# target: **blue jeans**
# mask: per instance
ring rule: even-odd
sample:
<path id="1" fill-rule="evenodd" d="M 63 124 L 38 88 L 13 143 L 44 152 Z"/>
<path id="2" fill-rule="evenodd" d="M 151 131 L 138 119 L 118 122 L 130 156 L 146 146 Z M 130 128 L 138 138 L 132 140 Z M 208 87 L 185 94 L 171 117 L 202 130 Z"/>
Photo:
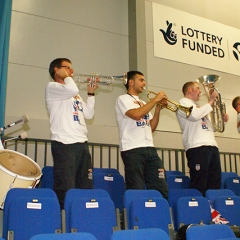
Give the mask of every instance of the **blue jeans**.
<path id="1" fill-rule="evenodd" d="M 159 191 L 163 196 L 166 200 L 168 196 L 168 187 L 166 182 L 164 169 L 162 160 L 159 157 L 155 148 L 153 147 L 140 147 L 142 148 L 137 148 L 121 152 L 121 156 L 123 160 L 125 167 L 125 177 L 126 185 L 127 189 L 145 189 L 145 187 L 148 189 L 154 189 Z"/>

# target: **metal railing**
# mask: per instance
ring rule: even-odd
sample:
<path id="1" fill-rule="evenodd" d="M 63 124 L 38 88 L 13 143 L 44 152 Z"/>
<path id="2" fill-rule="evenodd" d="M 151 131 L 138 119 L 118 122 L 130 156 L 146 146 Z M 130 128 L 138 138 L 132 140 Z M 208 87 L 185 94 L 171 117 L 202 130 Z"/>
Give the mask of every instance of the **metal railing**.
<path id="1" fill-rule="evenodd" d="M 5 142 L 5 148 L 11 150 L 17 151 L 31 158 L 42 167 L 51 165 L 53 164 L 51 152 L 51 140 L 43 139 L 39 139 L 30 138 L 22 140 L 17 139 L 8 141 Z M 93 167 L 108 168 L 115 168 L 119 170 L 123 171 L 123 164 L 121 158 L 119 149 L 119 145 L 111 144 L 89 143 L 89 147 L 90 151 L 92 157 Z M 168 170 L 179 170 L 188 175 L 188 170 L 187 163 L 184 149 L 158 148 L 156 148 L 160 157 L 163 161 L 165 169 Z M 233 172 L 240 174 L 240 167 L 239 165 L 240 153 L 220 152 L 220 155 L 222 171 Z"/>

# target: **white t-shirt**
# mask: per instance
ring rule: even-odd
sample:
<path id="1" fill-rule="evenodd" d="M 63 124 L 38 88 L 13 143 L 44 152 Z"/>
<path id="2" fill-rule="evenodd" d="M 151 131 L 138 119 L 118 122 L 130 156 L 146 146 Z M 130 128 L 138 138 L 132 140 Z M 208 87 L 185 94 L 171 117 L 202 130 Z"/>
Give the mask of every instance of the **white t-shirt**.
<path id="1" fill-rule="evenodd" d="M 50 125 L 51 139 L 61 142 L 65 144 L 70 144 L 78 142 L 84 142 L 88 140 L 87 135 L 87 129 L 86 124 L 84 118 L 89 119 L 93 118 L 94 112 L 95 98 L 94 96 L 88 97 L 86 104 L 78 94 L 79 90 L 77 86 L 71 77 L 68 77 L 64 79 L 65 84 L 61 84 L 56 82 L 51 82 L 47 85 L 45 95 L 47 107 L 50 115 Z"/>
<path id="2" fill-rule="evenodd" d="M 238 113 L 237 118 L 237 125 L 240 121 L 240 113 Z M 240 133 L 240 127 L 237 128 L 239 133 Z"/>
<path id="3" fill-rule="evenodd" d="M 182 132 L 183 132 L 182 139 L 185 151 L 189 149 L 189 148 L 193 148 L 205 145 L 206 146 L 216 146 L 217 148 L 217 143 L 215 139 L 214 132 L 211 123 L 207 118 L 206 115 L 212 111 L 212 109 L 211 105 L 207 103 L 201 107 L 198 107 L 196 103 L 194 101 L 187 98 L 183 98 L 178 102 L 183 106 L 184 106 L 188 107 L 193 106 L 193 110 L 188 118 L 186 118 L 186 114 L 182 110 L 178 110 L 177 113 L 177 118 L 181 128 Z"/>
<path id="4" fill-rule="evenodd" d="M 0 139 L 0 150 L 4 149 L 4 146 L 3 148 L 1 137 Z"/>
<path id="5" fill-rule="evenodd" d="M 150 113 L 147 114 L 142 118 L 138 120 L 134 120 L 126 116 L 125 114 L 128 110 L 132 109 L 139 108 L 141 104 L 146 104 L 144 101 L 140 100 L 138 96 L 132 96 L 128 94 L 123 95 L 119 96 L 116 102 L 116 106 L 115 107 L 118 124 L 120 139 L 120 151 L 124 151 L 140 147 L 153 147 L 153 143 L 152 132 L 150 124 L 150 120 L 152 119 L 152 114 Z"/>

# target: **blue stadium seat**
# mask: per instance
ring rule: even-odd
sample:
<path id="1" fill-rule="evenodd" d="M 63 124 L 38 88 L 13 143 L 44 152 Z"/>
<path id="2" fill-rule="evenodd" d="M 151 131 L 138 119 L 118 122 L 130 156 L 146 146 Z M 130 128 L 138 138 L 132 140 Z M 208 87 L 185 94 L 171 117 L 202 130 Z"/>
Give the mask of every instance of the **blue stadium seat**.
<path id="1" fill-rule="evenodd" d="M 74 199 L 83 198 L 89 199 L 102 198 L 109 198 L 110 200 L 110 196 L 107 191 L 106 191 L 102 189 L 69 189 L 66 193 L 64 201 L 64 209 L 62 212 L 62 220 L 63 230 L 64 234 L 65 232 L 69 233 L 71 232 L 69 224 L 70 208 L 72 203 Z"/>
<path id="2" fill-rule="evenodd" d="M 60 206 L 57 198 L 52 198 L 42 197 L 32 198 L 30 202 L 28 195 L 27 197 L 21 196 L 23 197 L 16 198 L 12 200 L 9 206 L 7 222 L 9 239 L 20 240 L 29 240 L 33 236 L 37 234 L 48 233 L 59 233 L 60 235 L 61 229 Z"/>
<path id="3" fill-rule="evenodd" d="M 160 192 L 156 190 L 137 190 L 129 189 L 125 191 L 124 196 L 124 207 L 123 211 L 124 219 L 124 228 L 126 229 L 130 229 L 130 225 L 129 221 L 130 217 L 130 210 L 131 202 L 136 199 L 143 199 L 147 200 L 150 199 L 163 198 Z"/>
<path id="4" fill-rule="evenodd" d="M 168 193 L 168 199 L 169 205 L 171 209 L 171 213 L 173 221 L 174 227 L 174 228 L 177 232 L 177 219 L 176 208 L 178 199 L 182 197 L 188 197 L 186 196 L 193 197 L 202 196 L 201 192 L 195 189 L 170 189 Z"/>
<path id="5" fill-rule="evenodd" d="M 170 212 L 169 205 L 166 199 L 162 198 L 156 198 L 154 199 L 147 199 L 149 200 L 141 199 L 136 199 L 131 202 L 130 211 L 130 217 L 129 221 L 130 225 L 130 229 L 134 229 L 155 228 L 159 228 L 163 230 L 168 234 L 171 239 L 173 239 L 174 233 Z"/>
<path id="6" fill-rule="evenodd" d="M 95 174 L 93 179 L 94 185 L 94 189 L 102 189 L 106 190 L 109 194 L 115 205 L 115 208 L 119 209 L 120 213 L 122 211 L 123 207 L 123 201 L 124 193 L 126 189 L 125 182 L 123 176 L 119 174 L 113 174 L 97 173 L 99 174 Z"/>
<path id="7" fill-rule="evenodd" d="M 99 240 L 105 240 L 109 239 L 114 231 L 120 230 L 117 225 L 117 223 L 115 211 L 115 207 L 113 201 L 109 198 L 100 198 L 88 199 L 81 198 L 73 200 L 70 208 L 69 221 L 69 225 L 72 232 L 88 232 L 92 234 Z"/>
<path id="8" fill-rule="evenodd" d="M 178 170 L 166 170 L 165 173 L 166 177 L 173 175 L 178 176 L 182 176 L 186 175 L 182 172 Z"/>
<path id="9" fill-rule="evenodd" d="M 234 238 L 235 236 L 234 232 L 233 232 L 229 226 L 222 224 L 211 224 L 213 225 L 194 226 L 190 227 L 186 232 L 187 240 L 211 240 L 215 239 L 214 240 L 226 238 Z"/>
<path id="10" fill-rule="evenodd" d="M 183 176 L 175 175 L 170 175 L 166 177 L 167 185 L 168 183 L 168 187 L 169 191 L 171 189 L 187 189 L 189 188 L 190 178 L 187 176 L 181 175 Z"/>
<path id="11" fill-rule="evenodd" d="M 228 177 L 225 181 L 225 185 L 224 185 L 226 189 L 229 189 L 234 192 L 236 196 L 240 196 L 240 177 Z"/>
<path id="12" fill-rule="evenodd" d="M 34 236 L 29 239 L 31 240 L 97 240 L 96 237 L 89 233 L 83 232 L 79 233 L 71 233 L 53 234 L 39 234 Z"/>
<path id="13" fill-rule="evenodd" d="M 231 226 L 235 225 L 236 226 L 240 226 L 240 197 L 238 196 L 225 197 L 223 196 L 224 197 L 219 197 L 215 199 L 214 203 L 214 207 L 225 219 L 229 221 L 229 225 Z"/>
<path id="14" fill-rule="evenodd" d="M 40 187 L 43 188 L 48 188 L 53 189 L 54 185 L 54 179 L 53 166 L 46 166 L 42 168 L 42 175 L 40 183 Z"/>
<path id="15" fill-rule="evenodd" d="M 120 174 L 120 173 L 117 169 L 113 168 L 93 168 L 93 176 L 99 173 L 103 173 L 107 175 L 108 174 Z"/>
<path id="16" fill-rule="evenodd" d="M 177 202 L 176 213 L 176 224 L 178 230 L 182 225 L 194 224 L 199 224 L 201 223 L 206 224 L 210 224 L 212 220 L 211 209 L 208 201 L 209 200 L 204 197 L 199 196 L 197 197 L 183 197 L 179 198 Z"/>
<path id="17" fill-rule="evenodd" d="M 225 180 L 229 177 L 238 177 L 238 174 L 234 172 L 221 172 L 221 189 L 224 189 L 225 187 Z"/>
<path id="18" fill-rule="evenodd" d="M 221 196 L 232 197 L 230 196 L 235 196 L 234 192 L 228 189 L 208 189 L 205 193 L 205 197 L 209 200 L 211 204 L 213 204 L 216 198 Z"/>
<path id="19" fill-rule="evenodd" d="M 44 197 L 50 198 L 57 199 L 57 197 L 54 191 L 50 189 L 46 188 L 46 189 L 37 188 L 33 189 L 19 188 L 13 188 L 9 190 L 6 196 L 3 213 L 3 233 L 2 235 L 4 239 L 7 239 L 8 223 L 9 207 L 12 201 L 12 200 L 17 199 L 20 197 L 28 197 L 28 199 L 30 202 L 33 198 Z"/>
<path id="20" fill-rule="evenodd" d="M 154 228 L 154 229 L 149 228 L 149 229 L 130 230 L 123 230 L 115 232 L 112 235 L 111 240 L 154 240 L 170 240 L 170 239 L 167 233 L 161 229 Z"/>

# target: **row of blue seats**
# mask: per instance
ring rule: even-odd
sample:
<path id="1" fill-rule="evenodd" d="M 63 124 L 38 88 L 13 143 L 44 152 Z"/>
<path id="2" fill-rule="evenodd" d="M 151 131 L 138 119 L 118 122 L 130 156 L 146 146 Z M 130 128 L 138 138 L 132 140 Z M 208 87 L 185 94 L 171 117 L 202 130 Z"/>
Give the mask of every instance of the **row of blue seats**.
<path id="1" fill-rule="evenodd" d="M 166 178 L 169 188 L 169 189 L 178 188 L 184 189 L 185 188 L 189 188 L 190 178 L 182 173 L 181 171 L 166 171 Z M 236 195 L 240 196 L 240 178 L 237 173 L 233 172 L 222 172 L 221 175 L 221 189 L 230 189 L 234 191 Z"/>
<path id="2" fill-rule="evenodd" d="M 225 225 L 207 225 L 205 226 L 191 226 L 186 233 L 186 239 L 189 240 L 203 240 L 201 239 L 208 240 L 235 240 L 240 239 L 236 237 L 229 227 Z M 111 235 L 111 240 L 154 240 L 170 240 L 169 236 L 162 230 L 157 228 L 148 228 L 150 229 L 130 230 L 123 230 L 115 232 Z M 69 233 L 63 234 L 41 234 L 33 236 L 30 240 L 98 240 L 92 234 L 88 233 L 77 233 L 73 234 Z"/>
<path id="3" fill-rule="evenodd" d="M 3 237 L 11 236 L 15 240 L 19 239 L 23 240 L 28 239 L 32 236 L 39 233 L 82 232 L 89 232 L 96 236 L 98 240 L 104 239 L 105 240 L 109 239 L 114 231 L 121 230 L 119 217 L 115 210 L 115 207 L 108 193 L 101 189 L 84 190 L 82 189 L 71 189 L 67 192 L 64 205 L 64 209 L 61 214 L 62 218 L 60 216 L 60 207 L 56 195 L 52 189 L 21 189 L 13 188 L 7 194 L 4 207 L 3 224 Z M 211 212 L 208 200 L 204 197 L 196 189 L 173 189 L 169 191 L 169 198 L 167 202 L 157 190 L 126 190 L 124 196 L 124 207 L 123 212 L 125 229 L 160 228 L 166 232 L 171 239 L 174 239 L 174 230 L 177 231 L 182 224 L 196 224 L 202 222 L 208 225 L 211 221 Z M 235 222 L 234 213 L 239 219 L 240 209 L 240 197 L 221 192 L 221 190 L 211 190 L 219 192 L 214 194 L 216 199 L 222 198 L 222 205 L 227 208 L 224 214 L 222 206 L 218 209 L 229 222 L 229 225 L 240 225 L 239 220 Z M 217 209 L 217 204 L 213 206 Z M 172 224 L 172 218 L 174 225 Z"/>
<path id="4" fill-rule="evenodd" d="M 178 188 L 184 189 L 185 188 L 189 188 L 189 185 L 190 179 L 188 176 L 184 175 L 184 173 L 178 170 L 167 170 L 166 173 L 166 178 L 168 185 L 169 189 Z M 239 185 L 236 183 L 240 183 L 240 178 L 235 172 L 222 172 L 221 175 L 221 187 L 222 189 L 226 188 L 231 189 L 235 192 L 235 194 L 240 196 L 240 184 Z M 102 183 L 102 178 L 101 174 L 111 175 L 113 176 L 117 175 L 121 175 L 117 169 L 113 168 L 93 168 L 94 184 L 95 188 L 107 187 Z M 49 188 L 53 189 L 53 167 L 51 166 L 47 166 L 42 169 L 43 175 L 41 181 L 41 187 L 45 188 Z M 118 192 L 120 191 L 121 193 L 125 190 L 124 179 L 122 176 L 117 180 L 118 182 L 118 188 L 119 188 Z M 110 190 L 110 196 L 114 196 L 114 192 L 112 195 Z"/>

